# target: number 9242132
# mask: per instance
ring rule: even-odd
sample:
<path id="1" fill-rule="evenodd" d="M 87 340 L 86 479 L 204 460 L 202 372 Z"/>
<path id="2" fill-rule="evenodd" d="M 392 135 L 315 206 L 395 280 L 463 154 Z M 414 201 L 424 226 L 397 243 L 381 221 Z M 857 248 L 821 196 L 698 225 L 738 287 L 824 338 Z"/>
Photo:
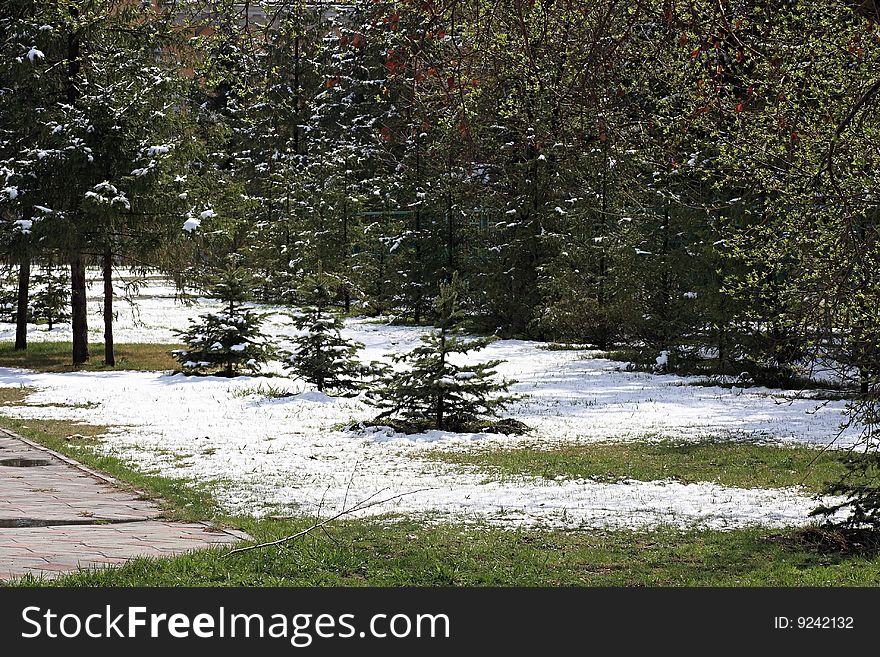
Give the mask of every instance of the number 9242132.
<path id="1" fill-rule="evenodd" d="M 853 629 L 854 617 L 833 617 L 824 616 L 820 617 L 798 617 L 796 620 L 796 625 L 798 629 Z"/>

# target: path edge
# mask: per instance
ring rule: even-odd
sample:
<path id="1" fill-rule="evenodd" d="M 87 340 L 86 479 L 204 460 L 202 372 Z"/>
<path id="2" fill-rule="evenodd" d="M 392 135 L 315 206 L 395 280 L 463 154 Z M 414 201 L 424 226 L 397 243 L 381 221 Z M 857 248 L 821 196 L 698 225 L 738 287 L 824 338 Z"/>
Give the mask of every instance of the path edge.
<path id="1" fill-rule="evenodd" d="M 22 442 L 30 447 L 48 454 L 60 460 L 69 466 L 95 479 L 119 489 L 127 489 L 137 495 L 150 498 L 145 492 L 133 486 L 127 484 L 107 474 L 89 467 L 63 454 L 20 435 L 4 427 L 0 427 L 0 434 Z M 254 540 L 251 536 L 239 530 L 213 525 L 207 521 L 197 520 L 193 524 L 199 524 L 211 531 L 227 534 L 241 540 Z"/>

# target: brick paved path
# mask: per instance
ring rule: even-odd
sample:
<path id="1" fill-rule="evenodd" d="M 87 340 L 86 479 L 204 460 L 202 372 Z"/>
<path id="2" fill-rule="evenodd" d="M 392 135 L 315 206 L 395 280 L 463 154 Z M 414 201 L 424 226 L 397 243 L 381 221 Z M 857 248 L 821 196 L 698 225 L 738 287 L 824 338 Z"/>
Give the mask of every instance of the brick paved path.
<path id="1" fill-rule="evenodd" d="M 233 530 L 215 531 L 200 523 L 179 523 L 163 521 L 159 507 L 131 492 L 116 487 L 112 478 L 93 471 L 61 455 L 41 447 L 10 432 L 0 429 L 0 579 L 8 579 L 28 573 L 49 577 L 82 568 L 91 568 L 117 564 L 137 556 L 167 556 L 215 545 L 227 545 L 248 538 L 245 534 Z"/>

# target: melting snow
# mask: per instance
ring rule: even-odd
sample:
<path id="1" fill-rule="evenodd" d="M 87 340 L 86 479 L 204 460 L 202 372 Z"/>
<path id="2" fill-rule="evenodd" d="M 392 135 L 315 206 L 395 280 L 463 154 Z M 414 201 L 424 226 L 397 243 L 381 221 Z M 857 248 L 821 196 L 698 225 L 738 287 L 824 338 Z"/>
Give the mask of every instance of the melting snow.
<path id="1" fill-rule="evenodd" d="M 495 447 L 668 437 L 696 439 L 709 436 L 761 438 L 786 443 L 828 444 L 838 435 L 844 403 L 778 399 L 780 392 L 761 388 L 726 388 L 688 385 L 693 379 L 626 371 L 621 363 L 602 359 L 587 351 L 550 351 L 528 341 L 506 340 L 494 342 L 474 358 L 504 360 L 498 374 L 517 381 L 511 391 L 521 396 L 506 414 L 534 427 L 533 434 L 521 437 L 434 431 L 408 437 L 387 428 L 357 429 L 357 424 L 377 414 L 359 398 L 334 398 L 305 387 L 300 381 L 274 377 L 190 377 L 151 372 L 36 373 L 0 368 L 0 386 L 29 386 L 39 389 L 26 400 L 30 406 L 5 407 L 3 412 L 26 418 L 65 418 L 113 426 L 103 448 L 148 471 L 210 483 L 221 503 L 231 512 L 261 515 L 282 511 L 314 513 L 323 505 L 324 512 L 383 491 L 382 496 L 427 489 L 367 511 L 376 514 L 395 512 L 489 522 L 505 526 L 534 525 L 577 527 L 648 527 L 663 524 L 725 528 L 756 524 L 776 526 L 804 523 L 817 502 L 796 489 L 748 490 L 706 483 L 686 484 L 670 481 L 600 483 L 576 479 L 548 480 L 524 476 L 487 483 L 485 474 L 460 470 L 423 458 L 433 450 L 463 450 L 475 445 Z M 175 342 L 174 329 L 184 329 L 190 319 L 220 304 L 202 299 L 190 306 L 175 303 L 173 288 L 160 281 L 142 289 L 137 310 L 120 303 L 117 342 Z M 360 356 L 366 361 L 405 351 L 419 344 L 420 330 L 353 319 L 342 333 L 365 344 Z M 262 308 L 271 314 L 266 329 L 285 347 L 296 333 L 280 309 Z M 95 280 L 90 292 L 90 316 L 94 341 L 100 341 L 100 286 Z M 30 341 L 70 339 L 68 326 L 49 331 L 31 326 Z M 11 339 L 15 327 L 0 324 L 0 339 Z M 269 398 L 260 390 L 289 392 L 291 396 Z"/>

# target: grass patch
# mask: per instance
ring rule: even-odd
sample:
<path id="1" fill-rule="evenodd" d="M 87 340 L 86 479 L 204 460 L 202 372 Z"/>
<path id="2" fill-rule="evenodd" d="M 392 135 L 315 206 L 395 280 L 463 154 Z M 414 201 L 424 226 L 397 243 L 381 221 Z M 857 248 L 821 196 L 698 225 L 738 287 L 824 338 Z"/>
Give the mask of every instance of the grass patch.
<path id="1" fill-rule="evenodd" d="M 273 386 L 270 384 L 261 383 L 256 386 L 238 388 L 232 391 L 232 396 L 238 398 L 244 398 L 254 396 L 262 398 L 277 399 L 292 397 L 297 393 L 290 392 L 286 387 L 280 386 Z"/>
<path id="2" fill-rule="evenodd" d="M 55 580 L 19 579 L 10 585 L 83 586 L 644 586 L 874 586 L 880 579 L 880 559 L 876 552 L 828 551 L 828 539 L 819 546 L 802 530 L 745 529 L 730 531 L 683 531 L 668 527 L 650 531 L 544 531 L 535 529 L 508 531 L 488 526 L 383 518 L 343 520 L 328 527 L 329 534 L 316 533 L 289 544 L 227 557 L 227 549 L 208 549 L 168 559 L 137 558 L 115 568 L 80 571 Z M 0 418 L 0 423 L 23 434 L 164 500 L 172 516 L 188 520 L 213 519 L 245 531 L 261 542 L 282 538 L 308 526 L 309 519 L 222 517 L 210 495 L 181 481 L 140 473 L 114 457 L 95 454 L 94 450 L 63 440 L 70 432 L 96 436 L 106 428 L 59 422 Z M 645 447 L 670 450 L 675 446 L 662 444 Z M 712 446 L 696 445 L 696 454 Z M 546 472 L 561 472 L 561 463 Z"/>
<path id="3" fill-rule="evenodd" d="M 23 386 L 13 386 L 9 387 L 0 387 L 0 406 L 21 405 L 27 396 L 37 391 L 37 389 L 35 388 Z"/>
<path id="4" fill-rule="evenodd" d="M 537 348 L 548 351 L 595 351 L 596 349 L 595 345 L 574 343 L 567 343 L 551 342 L 543 345 L 539 345 Z"/>
<path id="5" fill-rule="evenodd" d="M 81 571 L 44 584 L 52 586 L 550 586 L 874 586 L 880 577 L 880 558 L 826 554 L 774 531 L 755 529 L 726 532 L 661 529 L 655 531 L 573 532 L 505 531 L 493 528 L 446 525 L 425 526 L 412 522 L 351 521 L 338 524 L 331 529 L 332 540 L 314 534 L 286 547 L 266 549 L 225 557 L 225 550 L 207 550 L 170 559 L 136 559 L 118 568 L 96 571 Z M 288 535 L 305 526 L 303 522 L 265 521 L 244 522 L 242 526 L 261 542 Z M 41 583 L 27 577 L 18 584 L 31 585 Z"/>
<path id="6" fill-rule="evenodd" d="M 177 369 L 179 365 L 171 356 L 170 351 L 181 346 L 166 344 L 118 344 L 114 346 L 116 364 L 113 368 L 103 363 L 103 345 L 90 345 L 92 359 L 82 366 L 72 366 L 71 345 L 66 342 L 31 342 L 26 350 L 16 351 L 12 342 L 1 342 L 0 347 L 0 367 L 14 367 L 46 372 L 93 371 L 135 370 L 142 371 L 160 371 Z"/>
<path id="7" fill-rule="evenodd" d="M 524 475 L 553 479 L 558 477 L 590 479 L 605 482 L 632 479 L 642 481 L 673 479 L 683 483 L 708 482 L 744 488 L 777 488 L 801 485 L 810 492 L 820 493 L 826 483 L 840 478 L 846 470 L 837 453 L 805 447 L 782 447 L 735 441 L 678 442 L 671 441 L 644 443 L 604 443 L 568 446 L 546 450 L 527 448 L 505 450 L 493 449 L 480 449 L 461 452 L 432 452 L 425 457 L 456 465 L 474 467 L 494 477 L 506 478 Z"/>

